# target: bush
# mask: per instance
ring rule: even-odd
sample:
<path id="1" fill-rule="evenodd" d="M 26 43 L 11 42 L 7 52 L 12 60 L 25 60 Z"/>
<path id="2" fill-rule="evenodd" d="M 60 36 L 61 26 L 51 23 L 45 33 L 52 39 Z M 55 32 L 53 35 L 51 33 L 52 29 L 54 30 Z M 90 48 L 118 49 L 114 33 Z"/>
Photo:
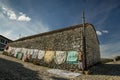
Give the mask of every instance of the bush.
<path id="1" fill-rule="evenodd" d="M 120 60 L 120 56 L 116 56 L 116 60 Z"/>
<path id="2" fill-rule="evenodd" d="M 101 61 L 101 63 L 105 63 L 112 62 L 114 60 L 112 59 L 106 58 L 102 58 Z"/>

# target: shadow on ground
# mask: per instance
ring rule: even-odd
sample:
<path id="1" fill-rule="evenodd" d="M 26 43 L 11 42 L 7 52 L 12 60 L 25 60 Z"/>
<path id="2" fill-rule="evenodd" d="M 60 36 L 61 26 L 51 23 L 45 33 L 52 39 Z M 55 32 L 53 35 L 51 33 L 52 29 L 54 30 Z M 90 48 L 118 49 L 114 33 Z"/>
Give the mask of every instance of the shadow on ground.
<path id="1" fill-rule="evenodd" d="M 25 68 L 22 64 L 15 62 L 10 61 L 0 58 L 0 80 L 40 80 L 42 79 L 38 76 L 38 72 L 30 70 L 30 69 Z"/>
<path id="2" fill-rule="evenodd" d="M 91 68 L 90 69 L 91 75 L 105 75 L 116 76 L 120 76 L 120 64 L 99 64 L 95 66 L 94 66 Z"/>
<path id="3" fill-rule="evenodd" d="M 58 77 L 53 77 L 55 76 L 51 77 L 53 80 L 69 80 L 69 79 Z"/>
<path id="4" fill-rule="evenodd" d="M 36 71 L 34 71 L 24 67 L 22 64 L 15 62 L 11 61 L 1 58 L 0 59 L 0 80 L 45 80 L 43 79 L 50 80 L 48 79 L 53 80 L 70 80 L 68 79 L 67 79 L 59 77 L 53 77 L 55 76 L 50 77 L 46 75 L 46 78 L 44 78 L 45 76 L 41 74 L 41 75 Z"/>

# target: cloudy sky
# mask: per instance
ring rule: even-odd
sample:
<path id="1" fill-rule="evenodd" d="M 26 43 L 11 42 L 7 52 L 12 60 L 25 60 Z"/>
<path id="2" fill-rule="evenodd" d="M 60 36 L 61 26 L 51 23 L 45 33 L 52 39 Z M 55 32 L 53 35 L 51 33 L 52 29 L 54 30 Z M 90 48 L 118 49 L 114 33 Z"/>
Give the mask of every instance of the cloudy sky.
<path id="1" fill-rule="evenodd" d="M 120 55 L 120 35 L 119 37 L 120 31 L 120 0 L 0 0 L 0 34 L 10 39 L 15 40 L 19 38 L 20 37 L 22 37 L 35 34 L 53 30 L 62 28 L 67 27 L 72 25 L 81 24 L 81 19 L 82 11 L 84 10 L 85 12 L 86 22 L 92 23 L 93 24 L 95 28 L 100 42 L 101 52 L 101 56 L 104 57 L 111 57 L 116 55 Z"/>

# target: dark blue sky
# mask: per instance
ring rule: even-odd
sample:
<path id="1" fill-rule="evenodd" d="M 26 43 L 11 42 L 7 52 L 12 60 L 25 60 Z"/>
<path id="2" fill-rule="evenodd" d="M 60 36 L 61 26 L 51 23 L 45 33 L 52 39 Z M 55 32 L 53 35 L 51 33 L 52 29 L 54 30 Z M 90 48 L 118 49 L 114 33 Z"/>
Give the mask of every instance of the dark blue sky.
<path id="1" fill-rule="evenodd" d="M 39 33 L 47 31 L 49 31 L 62 28 L 67 27 L 72 25 L 81 24 L 82 19 L 81 17 L 83 9 L 85 12 L 86 22 L 91 23 L 93 24 L 97 32 L 99 38 L 101 49 L 102 56 L 109 56 L 120 55 L 120 46 L 119 48 L 120 42 L 119 32 L 120 30 L 120 16 L 119 18 L 120 10 L 120 0 L 1 0 L 0 3 L 0 22 L 1 26 L 0 33 L 1 34 L 9 38 L 14 40 L 18 38 L 21 33 L 21 35 L 22 37 Z"/>

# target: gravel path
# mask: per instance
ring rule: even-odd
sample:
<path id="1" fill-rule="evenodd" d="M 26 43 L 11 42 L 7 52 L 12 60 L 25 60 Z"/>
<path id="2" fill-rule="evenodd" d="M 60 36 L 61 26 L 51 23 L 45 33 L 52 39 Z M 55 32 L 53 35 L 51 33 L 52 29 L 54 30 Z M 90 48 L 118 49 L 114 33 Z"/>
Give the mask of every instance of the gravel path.
<path id="1" fill-rule="evenodd" d="M 90 68 L 89 72 L 90 70 L 90 75 L 82 75 L 81 77 L 74 79 L 77 80 L 120 80 L 120 61 L 116 61 L 118 62 L 113 63 L 115 62 L 110 62 L 105 64 L 101 64 L 94 66 L 91 68 Z"/>
<path id="2" fill-rule="evenodd" d="M 50 74 L 47 72 L 45 71 L 49 69 L 50 68 L 35 65 L 31 63 L 20 61 L 22 60 L 16 60 L 18 59 L 14 58 L 0 54 L 0 80 L 69 80 L 69 79 L 60 77 L 56 75 Z M 82 75 L 73 79 L 70 79 L 71 80 L 120 80 L 120 61 L 118 61 L 115 63 L 111 62 L 106 64 L 100 64 L 91 68 L 90 71 L 91 72 L 90 75 Z"/>
<path id="3" fill-rule="evenodd" d="M 70 79 L 60 77 L 57 75 L 50 74 L 45 70 L 51 69 L 49 68 L 40 66 L 32 64 L 33 63 L 24 62 L 15 58 L 4 55 L 3 56 L 0 52 L 0 80 L 68 80 Z"/>

